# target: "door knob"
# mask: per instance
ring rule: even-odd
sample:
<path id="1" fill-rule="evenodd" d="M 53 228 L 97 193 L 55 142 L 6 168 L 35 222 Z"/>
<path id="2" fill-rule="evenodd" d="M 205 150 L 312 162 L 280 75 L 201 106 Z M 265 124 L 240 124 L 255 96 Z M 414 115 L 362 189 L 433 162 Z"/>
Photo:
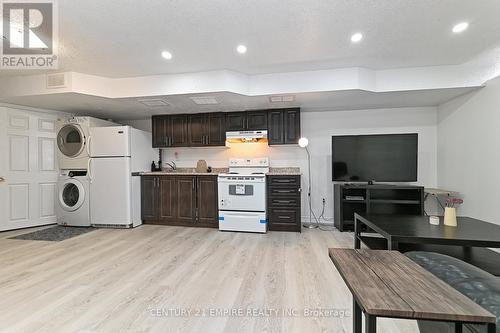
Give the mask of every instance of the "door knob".
<path id="1" fill-rule="evenodd" d="M 1 177 L 0 175 L 0 182 L 2 182 L 6 180 L 5 177 Z"/>

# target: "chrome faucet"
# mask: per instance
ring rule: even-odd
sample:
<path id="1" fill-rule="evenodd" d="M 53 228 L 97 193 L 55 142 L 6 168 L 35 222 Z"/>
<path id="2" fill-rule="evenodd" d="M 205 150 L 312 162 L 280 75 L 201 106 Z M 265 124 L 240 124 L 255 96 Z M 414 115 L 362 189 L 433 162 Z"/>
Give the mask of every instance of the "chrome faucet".
<path id="1" fill-rule="evenodd" d="M 169 164 L 169 162 L 166 162 L 164 163 L 174 171 L 177 170 L 177 167 L 175 162 L 173 161 L 172 160 Z"/>

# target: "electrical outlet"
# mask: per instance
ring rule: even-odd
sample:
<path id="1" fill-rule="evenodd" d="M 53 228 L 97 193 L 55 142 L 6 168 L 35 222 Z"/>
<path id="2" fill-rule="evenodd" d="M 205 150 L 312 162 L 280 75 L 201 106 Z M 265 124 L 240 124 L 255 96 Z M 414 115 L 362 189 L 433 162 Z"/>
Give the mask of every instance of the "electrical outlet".
<path id="1" fill-rule="evenodd" d="M 326 204 L 326 199 L 324 198 L 322 198 L 323 205 L 325 202 Z"/>

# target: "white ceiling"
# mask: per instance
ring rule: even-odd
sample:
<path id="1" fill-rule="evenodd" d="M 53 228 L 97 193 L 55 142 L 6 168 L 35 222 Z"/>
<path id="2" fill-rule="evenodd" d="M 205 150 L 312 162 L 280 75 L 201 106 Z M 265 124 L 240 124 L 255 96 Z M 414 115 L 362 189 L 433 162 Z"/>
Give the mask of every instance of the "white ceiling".
<path id="1" fill-rule="evenodd" d="M 435 106 L 478 88 L 454 88 L 452 89 L 443 89 L 391 92 L 378 93 L 359 90 L 352 90 L 329 92 L 305 93 L 295 94 L 295 102 L 283 103 L 271 103 L 268 96 L 246 96 L 234 93 L 224 92 L 205 94 L 192 94 L 161 96 L 154 96 L 154 100 L 160 98 L 168 102 L 170 106 L 162 107 L 148 107 L 138 102 L 141 98 L 120 98 L 114 99 L 76 93 L 67 93 L 14 97 L 0 99 L 3 102 L 39 108 L 63 111 L 81 115 L 87 115 L 118 120 L 139 119 L 145 119 L 154 114 L 185 113 L 211 112 L 222 111 L 239 111 L 247 109 L 258 109 L 300 106 L 303 111 L 330 111 L 365 109 L 426 106 Z M 189 97 L 194 96 L 208 96 L 215 97 L 220 104 L 214 105 L 196 105 Z"/>
<path id="2" fill-rule="evenodd" d="M 356 66 L 377 69 L 455 64 L 463 63 L 500 41 L 500 0 L 372 0 L 254 0 L 250 1 L 206 0 L 150 0 L 146 1 L 128 0 L 59 0 L 60 70 L 78 72 L 110 77 L 124 77 L 227 69 L 250 74 L 310 70 Z M 452 35 L 451 27 L 459 21 L 470 21 L 470 29 L 460 35 Z M 350 41 L 351 34 L 359 31 L 365 35 L 363 41 L 355 46 Z M 240 42 L 248 46 L 248 53 L 242 56 L 236 53 L 235 48 Z M 167 61 L 160 57 L 161 50 L 170 50 L 174 56 L 173 60 Z M 28 73 L 2 71 L 0 75 L 16 75 Z"/>

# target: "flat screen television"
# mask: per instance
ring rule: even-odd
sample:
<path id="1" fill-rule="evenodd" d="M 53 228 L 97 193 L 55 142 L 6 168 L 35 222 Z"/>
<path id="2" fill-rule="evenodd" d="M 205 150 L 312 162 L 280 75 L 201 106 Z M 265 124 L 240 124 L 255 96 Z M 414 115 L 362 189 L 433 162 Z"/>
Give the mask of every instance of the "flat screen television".
<path id="1" fill-rule="evenodd" d="M 335 136 L 332 137 L 332 171 L 333 181 L 354 182 L 408 182 L 417 181 L 418 143 L 418 134 L 412 133 L 410 134 L 357 135 Z"/>

